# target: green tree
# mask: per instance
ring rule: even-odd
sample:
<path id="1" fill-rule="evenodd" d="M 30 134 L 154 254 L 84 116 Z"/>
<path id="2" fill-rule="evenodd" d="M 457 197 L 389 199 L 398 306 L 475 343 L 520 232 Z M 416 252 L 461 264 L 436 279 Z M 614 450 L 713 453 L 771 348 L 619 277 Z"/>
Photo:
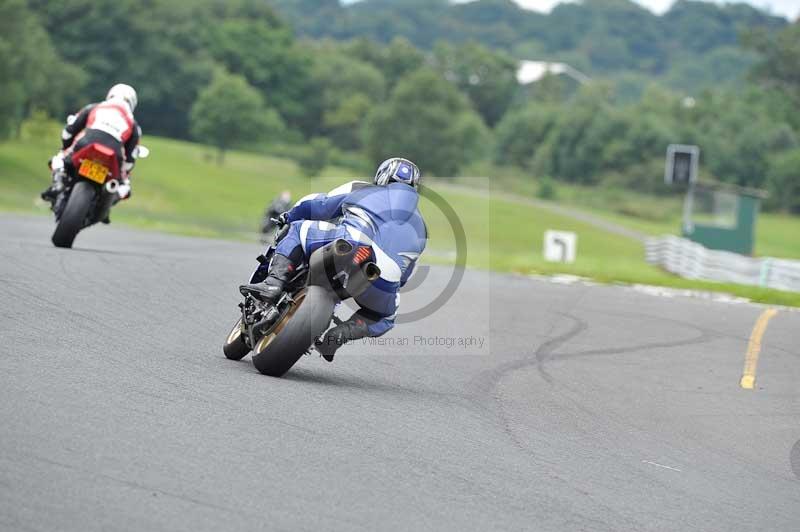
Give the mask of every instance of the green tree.
<path id="1" fill-rule="evenodd" d="M 329 163 L 332 145 L 329 139 L 322 137 L 315 137 L 309 142 L 307 147 L 302 151 L 297 161 L 303 174 L 308 177 L 315 177 L 319 175 Z"/>
<path id="2" fill-rule="evenodd" d="M 539 186 L 537 192 L 537 197 L 547 200 L 555 200 L 558 195 L 558 191 L 556 182 L 550 176 L 545 176 L 539 179 Z"/>
<path id="3" fill-rule="evenodd" d="M 674 3 L 670 10 L 663 17 L 663 22 L 673 42 L 685 51 L 695 54 L 704 54 L 717 47 L 731 46 L 736 44 L 743 29 L 760 27 L 769 32 L 774 32 L 787 24 L 785 20 L 745 4 L 717 5 L 713 3 L 690 0 L 681 0 Z"/>
<path id="4" fill-rule="evenodd" d="M 800 148 L 774 155 L 771 159 L 767 180 L 767 187 L 770 193 L 768 204 L 788 212 L 800 213 Z"/>
<path id="5" fill-rule="evenodd" d="M 456 42 L 467 40 L 477 41 L 493 48 L 501 48 L 508 49 L 524 35 L 532 36 L 540 34 L 543 28 L 539 23 L 545 17 L 540 14 L 525 10 L 510 0 L 481 0 L 451 6 L 449 21 L 442 21 L 448 32 L 449 40 Z"/>
<path id="6" fill-rule="evenodd" d="M 330 31 L 331 25 L 336 23 L 340 17 L 343 9 L 338 0 L 271 0 L 275 7 L 299 34 L 310 35 L 322 32 L 324 29 Z"/>
<path id="7" fill-rule="evenodd" d="M 316 101 L 320 106 L 319 113 L 321 117 L 317 133 L 329 137 L 337 147 L 348 150 L 359 150 L 362 145 L 362 131 L 365 119 L 371 108 L 383 100 L 386 92 L 386 84 L 380 71 L 368 63 L 345 55 L 335 47 L 327 47 L 316 50 L 312 73 L 312 80 L 317 96 Z"/>
<path id="8" fill-rule="evenodd" d="M 780 32 L 772 33 L 765 30 L 753 31 L 748 34 L 746 44 L 761 54 L 762 59 L 754 67 L 752 71 L 753 77 L 783 95 L 792 103 L 793 111 L 791 118 L 793 125 L 800 129 L 800 70 L 800 22 L 796 22 Z"/>
<path id="9" fill-rule="evenodd" d="M 292 126 L 306 131 L 306 126 L 315 124 L 315 118 L 306 116 L 305 101 L 311 99 L 307 85 L 309 60 L 295 44 L 290 30 L 276 17 L 273 9 L 264 0 L 196 0 L 192 2 L 177 2 L 169 0 L 150 0 L 144 3 L 134 0 L 28 0 L 65 59 L 81 66 L 88 74 L 87 90 L 80 101 L 100 99 L 115 82 L 127 82 L 137 88 L 140 96 L 137 117 L 147 132 L 180 137 L 188 137 L 190 110 L 200 90 L 210 83 L 215 65 L 221 65 L 232 72 L 243 76 L 262 93 Z"/>
<path id="10" fill-rule="evenodd" d="M 674 66 L 667 72 L 664 82 L 671 87 L 695 93 L 702 89 L 711 89 L 716 88 L 723 84 L 742 84 L 746 79 L 748 73 L 756 61 L 757 55 L 751 51 L 743 49 L 737 46 L 718 47 L 704 54 L 691 54 L 678 58 L 674 58 Z"/>
<path id="11" fill-rule="evenodd" d="M 496 139 L 495 161 L 499 164 L 508 164 L 517 166 L 521 168 L 529 168 L 536 151 L 545 140 L 558 119 L 559 109 L 555 107 L 533 103 L 518 111 L 509 112 L 497 126 L 495 135 Z"/>
<path id="12" fill-rule="evenodd" d="M 518 86 L 516 78 L 517 61 L 505 53 L 497 52 L 475 43 L 458 46 L 441 43 L 434 49 L 434 56 L 437 67 L 449 81 L 453 82 L 461 91 L 469 97 L 473 105 L 489 126 L 493 126 L 501 119 L 513 98 Z"/>
<path id="13" fill-rule="evenodd" d="M 210 85 L 201 91 L 191 110 L 191 128 L 193 136 L 199 141 L 218 147 L 218 161 L 221 165 L 226 150 L 238 144 L 256 142 L 270 135 L 278 133 L 283 127 L 280 118 L 274 110 L 266 107 L 260 94 L 241 77 L 220 69 L 215 75 Z"/>
<path id="14" fill-rule="evenodd" d="M 705 93 L 698 98 L 696 104 L 688 115 L 690 122 L 684 125 L 684 135 L 691 143 L 698 144 L 702 149 L 704 164 L 716 179 L 745 186 L 761 187 L 765 182 L 769 165 L 770 152 L 781 149 L 781 145 L 791 146 L 792 138 L 781 140 L 781 136 L 786 137 L 784 124 L 771 117 L 765 105 L 765 92 L 756 88 L 745 91 L 717 91 Z"/>
<path id="15" fill-rule="evenodd" d="M 306 100 L 313 96 L 310 77 L 311 60 L 303 50 L 295 46 L 291 31 L 268 10 L 257 19 L 233 18 L 211 25 L 207 31 L 208 51 L 215 60 L 222 64 L 231 72 L 242 76 L 266 98 L 270 101 L 289 125 L 311 134 L 315 125 L 312 120 L 307 120 Z"/>
<path id="16" fill-rule="evenodd" d="M 38 22 L 24 0 L 6 0 L 0 4 L 0 137 L 16 133 L 22 120 L 36 108 L 52 115 L 60 114 L 84 82 L 84 76 L 80 69 L 62 60 L 56 52 L 47 34 Z"/>
<path id="17" fill-rule="evenodd" d="M 555 178 L 585 184 L 595 184 L 600 178 L 600 172 L 603 168 L 604 152 L 609 142 L 619 135 L 623 128 L 610 105 L 612 91 L 607 85 L 598 85 L 585 87 L 570 104 L 569 112 L 563 114 L 556 125 L 548 134 L 545 141 L 535 154 L 532 166 L 537 175 L 549 175 Z"/>
<path id="18" fill-rule="evenodd" d="M 649 77 L 667 75 L 674 86 L 692 90 L 709 85 L 709 72 L 719 72 L 734 85 L 753 56 L 749 54 L 736 55 L 730 52 L 744 29 L 763 28 L 765 32 L 774 33 L 787 25 L 787 20 L 742 3 L 737 4 L 690 0 L 677 0 L 667 13 L 659 16 L 649 11 L 633 0 L 588 0 L 581 2 L 562 2 L 546 15 L 521 8 L 511 0 L 475 0 L 468 2 L 447 2 L 443 0 L 364 0 L 339 4 L 336 0 L 278 0 L 278 10 L 290 19 L 300 34 L 311 37 L 341 39 L 366 38 L 383 43 L 402 35 L 415 46 L 428 50 L 443 40 L 457 46 L 467 42 L 477 42 L 491 49 L 512 52 L 515 58 L 566 62 L 596 77 L 611 73 L 635 72 Z M 391 87 L 395 80 L 384 72 Z"/>
<path id="19" fill-rule="evenodd" d="M 415 161 L 424 172 L 442 176 L 455 176 L 463 165 L 479 156 L 487 134 L 480 118 L 471 109 L 466 97 L 436 72 L 429 69 L 423 68 L 399 82 L 386 105 L 374 109 L 369 118 L 366 133 L 366 146 L 368 157 L 376 163 L 390 156 L 403 156 Z"/>
<path id="20" fill-rule="evenodd" d="M 133 85 L 139 92 L 139 105 L 136 111 L 137 118 L 147 132 L 184 137 L 189 134 L 188 115 L 198 91 L 208 83 L 212 76 L 213 65 L 204 49 L 201 38 L 209 1 L 198 5 L 164 0 L 153 0 L 146 4 L 133 0 L 29 0 L 47 32 L 58 45 L 63 58 L 83 67 L 88 77 L 85 92 L 71 103 L 75 106 L 102 99 L 112 84 L 123 82 Z"/>
<path id="21" fill-rule="evenodd" d="M 425 55 L 404 38 L 396 37 L 387 45 L 382 45 L 372 40 L 360 38 L 344 44 L 343 53 L 348 56 L 370 64 L 382 72 L 388 88 L 393 88 L 399 80 L 419 69 L 425 62 Z"/>
<path id="22" fill-rule="evenodd" d="M 544 110 L 534 107 L 519 115 L 531 117 L 526 121 L 511 114 L 498 130 L 498 147 L 519 161 L 525 161 L 525 157 L 532 153 L 530 166 L 537 175 L 549 175 L 557 179 L 590 185 L 613 179 L 617 185 L 649 192 L 660 192 L 657 175 L 650 171 L 654 159 L 662 160 L 667 144 L 677 142 L 671 117 L 677 104 L 671 96 L 661 91 L 649 89 L 638 104 L 625 106 L 613 105 L 613 86 L 594 84 L 583 88 L 574 99 L 552 108 L 545 114 Z M 514 124 L 519 131 L 528 131 L 537 141 L 535 150 L 522 144 L 513 134 Z"/>
<path id="23" fill-rule="evenodd" d="M 107 1 L 71 0 L 52 2 L 45 0 L 28 0 L 49 35 L 59 44 L 59 49 L 65 60 L 81 65 L 89 75 L 87 90 L 96 98 L 104 94 L 114 82 L 132 79 L 123 75 L 123 70 L 130 74 L 131 68 L 129 63 L 145 41 L 145 34 L 137 29 L 133 21 L 143 18 L 137 12 L 141 12 L 140 4 L 132 0 Z"/>
<path id="24" fill-rule="evenodd" d="M 363 93 L 356 92 L 342 98 L 336 105 L 324 111 L 322 122 L 324 132 L 337 147 L 347 150 L 357 150 L 361 148 L 363 140 L 362 130 L 367 116 L 375 104 Z"/>

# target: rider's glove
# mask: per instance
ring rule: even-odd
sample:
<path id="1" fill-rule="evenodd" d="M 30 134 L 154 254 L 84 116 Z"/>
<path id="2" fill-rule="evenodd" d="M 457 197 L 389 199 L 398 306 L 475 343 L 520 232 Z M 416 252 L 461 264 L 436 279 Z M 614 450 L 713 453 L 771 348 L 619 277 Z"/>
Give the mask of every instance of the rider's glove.
<path id="1" fill-rule="evenodd" d="M 276 227 L 280 229 L 287 225 L 289 223 L 288 218 L 288 212 L 284 212 L 270 219 L 270 221 L 275 224 Z"/>
<path id="2" fill-rule="evenodd" d="M 331 362 L 337 349 L 349 341 L 363 338 L 369 335 L 368 325 L 364 320 L 357 317 L 341 323 L 327 332 L 315 342 L 315 347 L 328 362 Z"/>

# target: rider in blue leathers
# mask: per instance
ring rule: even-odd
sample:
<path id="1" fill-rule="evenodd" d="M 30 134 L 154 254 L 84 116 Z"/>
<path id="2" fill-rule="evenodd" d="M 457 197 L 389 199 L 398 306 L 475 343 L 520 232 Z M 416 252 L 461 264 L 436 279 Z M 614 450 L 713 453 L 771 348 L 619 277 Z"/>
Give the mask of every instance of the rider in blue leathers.
<path id="1" fill-rule="evenodd" d="M 271 263 L 268 276 L 262 284 L 243 287 L 258 293 L 262 300 L 275 303 L 282 294 L 284 285 L 298 265 L 320 247 L 341 238 L 355 245 L 371 245 L 381 272 L 380 278 L 354 300 L 361 308 L 346 321 L 328 331 L 317 341 L 316 346 L 326 360 L 331 361 L 336 350 L 347 341 L 382 335 L 392 328 L 398 306 L 399 290 L 408 280 L 426 243 L 427 231 L 418 209 L 420 172 L 416 165 L 407 159 L 393 158 L 385 161 L 378 167 L 373 184 L 356 181 L 341 186 L 326 194 L 314 194 L 304 197 L 289 211 L 281 216 L 281 221 L 290 224 L 287 234 L 278 244 Z"/>

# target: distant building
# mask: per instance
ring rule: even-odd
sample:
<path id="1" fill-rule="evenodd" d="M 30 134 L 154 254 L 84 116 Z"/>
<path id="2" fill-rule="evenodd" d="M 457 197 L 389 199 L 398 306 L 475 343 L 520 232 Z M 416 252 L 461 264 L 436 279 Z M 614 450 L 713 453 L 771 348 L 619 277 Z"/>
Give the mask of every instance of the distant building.
<path id="1" fill-rule="evenodd" d="M 592 80 L 586 75 L 569 65 L 565 63 L 523 60 L 519 64 L 516 76 L 518 83 L 525 85 L 536 82 L 548 75 L 566 75 L 581 84 L 587 83 Z"/>

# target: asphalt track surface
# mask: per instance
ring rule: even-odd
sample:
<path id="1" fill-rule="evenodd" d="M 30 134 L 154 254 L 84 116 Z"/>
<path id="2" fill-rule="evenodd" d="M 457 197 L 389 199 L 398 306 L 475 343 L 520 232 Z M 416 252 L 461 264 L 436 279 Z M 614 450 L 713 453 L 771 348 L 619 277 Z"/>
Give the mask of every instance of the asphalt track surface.
<path id="1" fill-rule="evenodd" d="M 237 285 L 249 275 L 259 250 L 255 245 L 171 236 L 100 226 L 79 235 L 74 250 L 57 250 L 48 243 L 52 225 L 47 218 L 0 216 L 0 529 L 21 531 L 164 530 L 210 531 L 227 530 L 662 530 L 735 531 L 800 529 L 800 482 L 790 468 L 790 450 L 800 438 L 800 314 L 781 309 L 770 323 L 763 340 L 755 391 L 739 388 L 748 336 L 763 307 L 647 295 L 622 287 L 561 285 L 519 277 L 469 272 L 450 303 L 426 320 L 397 327 L 383 346 L 357 345 L 341 351 L 333 365 L 308 355 L 283 380 L 260 376 L 249 361 L 231 362 L 222 357 L 221 344 L 236 314 Z M 446 283 L 448 270 L 436 267 L 406 299 L 408 306 L 423 300 Z M 485 338 L 483 348 L 447 344 L 460 335 Z M 443 338 L 425 344 L 414 336 Z"/>

